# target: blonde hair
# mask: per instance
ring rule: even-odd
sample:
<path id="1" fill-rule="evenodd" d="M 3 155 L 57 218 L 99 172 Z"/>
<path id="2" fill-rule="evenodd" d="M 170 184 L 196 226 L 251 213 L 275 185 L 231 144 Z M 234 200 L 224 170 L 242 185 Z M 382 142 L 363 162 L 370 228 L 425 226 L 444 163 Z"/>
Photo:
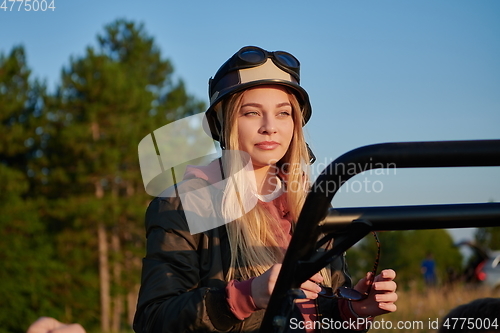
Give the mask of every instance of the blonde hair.
<path id="1" fill-rule="evenodd" d="M 231 253 L 230 267 L 226 277 L 227 281 L 237 278 L 248 279 L 262 274 L 273 265 L 282 261 L 284 255 L 277 239 L 282 239 L 287 235 L 279 234 L 283 230 L 271 227 L 280 223 L 265 208 L 257 204 L 248 212 L 232 222 L 226 224 Z M 294 122 L 294 129 L 292 139 L 287 151 L 281 160 L 276 163 L 284 182 L 287 207 L 292 221 L 292 230 L 304 203 L 308 188 L 308 162 L 309 156 L 302 129 L 303 123 L 302 111 L 299 102 L 294 94 L 288 91 L 287 92 L 292 109 L 292 118 Z M 234 182 L 229 182 L 224 192 L 222 212 L 224 216 L 235 216 L 235 209 L 240 209 L 242 205 L 241 198 L 246 198 L 251 191 L 244 174 L 238 171 L 243 169 L 244 161 L 232 159 L 229 163 L 225 163 L 224 168 L 228 175 L 235 176 Z M 239 144 L 237 116 L 241 107 L 244 91 L 235 94 L 221 103 L 219 107 L 223 120 L 221 144 L 229 150 L 239 150 Z M 326 282 L 331 280 L 325 270 L 322 274 Z"/>

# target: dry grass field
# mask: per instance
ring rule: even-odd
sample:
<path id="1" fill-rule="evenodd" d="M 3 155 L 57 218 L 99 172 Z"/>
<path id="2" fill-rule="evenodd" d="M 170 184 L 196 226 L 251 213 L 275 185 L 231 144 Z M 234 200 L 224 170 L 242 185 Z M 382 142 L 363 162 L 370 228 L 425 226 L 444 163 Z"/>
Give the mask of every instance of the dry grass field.
<path id="1" fill-rule="evenodd" d="M 456 285 L 452 287 L 444 287 L 429 289 L 423 292 L 413 288 L 407 291 L 398 291 L 399 299 L 397 303 L 398 308 L 397 312 L 377 317 L 370 332 L 396 332 L 419 333 L 426 333 L 437 332 L 437 326 L 442 324 L 442 318 L 452 309 L 457 306 L 479 298 L 490 297 L 500 297 L 500 292 L 485 288 L 476 288 L 468 286 Z"/>

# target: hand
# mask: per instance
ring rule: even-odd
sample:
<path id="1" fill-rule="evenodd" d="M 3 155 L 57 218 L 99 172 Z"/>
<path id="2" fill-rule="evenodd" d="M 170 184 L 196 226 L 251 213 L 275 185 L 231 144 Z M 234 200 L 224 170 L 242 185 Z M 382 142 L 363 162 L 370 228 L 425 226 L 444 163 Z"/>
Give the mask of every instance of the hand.
<path id="1" fill-rule="evenodd" d="M 395 270 L 387 269 L 382 271 L 379 275 L 375 277 L 370 293 L 366 299 L 361 301 L 351 301 L 352 308 L 359 317 L 372 317 L 386 313 L 396 311 L 397 307 L 394 303 L 398 298 L 396 291 L 397 286 L 395 282 L 393 281 L 396 276 Z M 369 282 L 369 275 L 373 273 L 368 273 L 366 277 L 362 279 L 356 284 L 355 289 L 363 293 L 367 290 Z"/>
<path id="2" fill-rule="evenodd" d="M 278 277 L 282 264 L 275 264 L 264 273 L 253 280 L 251 287 L 252 297 L 255 304 L 258 308 L 263 309 L 267 308 L 268 303 Z M 308 280 L 301 284 L 301 289 L 304 293 L 307 300 L 312 299 L 316 299 L 318 296 L 318 292 L 322 289 L 317 284 L 324 280 L 318 272 Z M 303 300 L 298 300 L 296 301 L 300 302 Z"/>
<path id="3" fill-rule="evenodd" d="M 47 317 L 41 317 L 31 324 L 26 333 L 86 333 L 85 329 L 79 324 L 65 324 L 60 322 L 53 318 Z"/>

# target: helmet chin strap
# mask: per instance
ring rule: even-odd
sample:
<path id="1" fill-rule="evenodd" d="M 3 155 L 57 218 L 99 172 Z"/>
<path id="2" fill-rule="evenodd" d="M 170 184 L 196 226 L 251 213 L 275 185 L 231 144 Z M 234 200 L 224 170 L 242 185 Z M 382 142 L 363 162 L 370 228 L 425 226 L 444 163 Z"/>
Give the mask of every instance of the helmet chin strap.
<path id="1" fill-rule="evenodd" d="M 219 141 L 221 149 L 223 150 L 227 149 L 226 148 L 224 141 L 224 136 L 222 135 L 220 135 L 220 141 Z"/>
<path id="2" fill-rule="evenodd" d="M 316 161 L 316 157 L 307 143 L 306 144 L 307 150 L 309 157 L 309 164 L 311 165 Z"/>
<path id="3" fill-rule="evenodd" d="M 218 128 L 217 127 L 219 137 L 219 141 L 221 149 L 224 150 L 226 149 L 224 133 L 224 115 L 223 115 L 221 103 L 219 103 L 215 108 L 215 112 L 218 122 L 216 125 Z"/>

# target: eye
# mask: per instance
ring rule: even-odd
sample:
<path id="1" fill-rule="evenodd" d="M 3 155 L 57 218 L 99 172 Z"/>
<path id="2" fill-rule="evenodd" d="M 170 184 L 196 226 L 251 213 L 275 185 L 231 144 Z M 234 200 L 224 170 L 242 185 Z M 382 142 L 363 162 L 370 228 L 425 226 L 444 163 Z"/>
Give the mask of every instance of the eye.
<path id="1" fill-rule="evenodd" d="M 283 117 L 282 118 L 291 116 L 291 112 L 289 111 L 280 111 L 278 114 L 279 117 Z"/>
<path id="2" fill-rule="evenodd" d="M 257 116 L 260 114 L 256 111 L 247 111 L 242 114 L 245 116 Z"/>

